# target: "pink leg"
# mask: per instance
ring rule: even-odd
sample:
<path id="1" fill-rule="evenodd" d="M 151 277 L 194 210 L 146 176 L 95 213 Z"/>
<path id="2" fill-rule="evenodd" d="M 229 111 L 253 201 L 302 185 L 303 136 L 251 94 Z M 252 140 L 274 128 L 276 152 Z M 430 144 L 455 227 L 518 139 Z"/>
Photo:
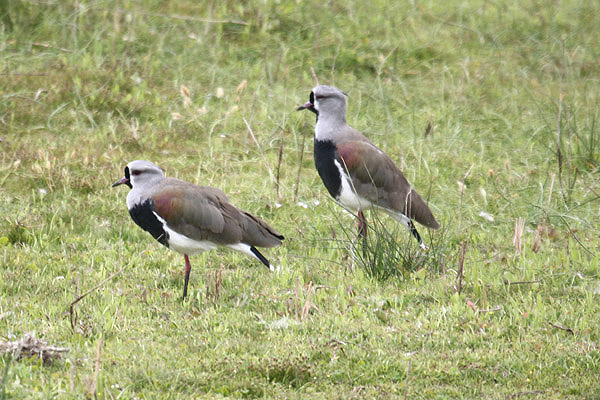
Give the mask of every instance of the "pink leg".
<path id="1" fill-rule="evenodd" d="M 364 239 L 368 238 L 367 237 L 367 231 L 368 225 L 365 217 L 362 211 L 359 208 L 358 213 L 358 237 L 362 237 Z"/>
<path id="2" fill-rule="evenodd" d="M 184 254 L 185 264 L 185 277 L 184 282 L 183 298 L 184 300 L 187 295 L 187 290 L 189 279 L 191 269 L 191 265 L 187 254 Z"/>

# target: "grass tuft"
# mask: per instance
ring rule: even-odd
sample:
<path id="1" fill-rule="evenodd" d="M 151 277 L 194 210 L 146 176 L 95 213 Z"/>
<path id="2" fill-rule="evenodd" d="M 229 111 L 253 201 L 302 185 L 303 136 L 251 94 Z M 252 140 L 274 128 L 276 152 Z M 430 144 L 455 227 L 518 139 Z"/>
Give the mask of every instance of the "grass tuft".
<path id="1" fill-rule="evenodd" d="M 15 245 L 26 245 L 31 243 L 33 239 L 30 232 L 27 228 L 24 223 L 18 220 L 11 220 L 6 217 L 6 227 L 5 227 L 8 243 Z"/>
<path id="2" fill-rule="evenodd" d="M 447 248 L 445 248 L 444 237 L 447 229 L 443 228 L 433 234 L 428 235 L 427 250 L 422 249 L 419 244 L 405 228 L 395 221 L 374 209 L 369 212 L 368 226 L 369 232 L 366 240 L 357 237 L 356 230 L 349 229 L 349 224 L 340 224 L 348 250 L 354 261 L 358 265 L 364 270 L 367 276 L 383 282 L 393 278 L 404 280 L 408 274 L 417 273 L 423 275 L 425 270 L 436 273 L 441 272 L 442 259 Z M 422 232 L 424 227 L 420 227 Z"/>

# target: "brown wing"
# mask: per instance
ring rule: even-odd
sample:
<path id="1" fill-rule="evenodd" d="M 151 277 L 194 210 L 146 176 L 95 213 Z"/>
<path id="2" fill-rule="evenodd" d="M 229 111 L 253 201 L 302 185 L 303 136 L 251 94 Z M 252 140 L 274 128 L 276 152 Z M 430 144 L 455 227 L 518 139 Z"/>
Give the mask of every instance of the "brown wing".
<path id="1" fill-rule="evenodd" d="M 243 218 L 241 224 L 243 232 L 243 242 L 252 246 L 265 247 L 274 247 L 280 245 L 284 237 L 262 220 L 246 212 L 241 211 Z"/>
<path id="2" fill-rule="evenodd" d="M 268 225 L 267 223 L 251 214 L 241 210 L 229 203 L 228 199 L 217 189 L 213 189 L 217 191 L 208 195 L 210 201 L 215 204 L 222 214 L 225 222 L 225 227 L 230 226 L 237 231 L 239 230 L 241 237 L 238 241 L 252 246 L 263 247 L 274 247 L 280 245 L 284 237 Z M 205 188 L 209 190 L 214 188 Z"/>
<path id="3" fill-rule="evenodd" d="M 422 198 L 411 186 L 402 173 L 390 158 L 373 144 L 367 141 L 347 141 L 337 145 L 338 154 L 341 162 L 345 167 L 351 179 L 356 191 L 359 195 L 380 207 L 399 212 L 430 228 L 437 229 L 439 225 L 426 203 Z"/>
<path id="4" fill-rule="evenodd" d="M 238 209 L 230 203 L 226 195 L 219 189 L 194 185 L 186 182 L 173 179 L 169 179 L 160 192 L 153 196 L 155 210 L 159 216 L 165 220 L 170 228 L 177 232 L 196 240 L 207 240 L 224 245 L 242 242 L 251 245 L 266 247 L 276 246 L 281 243 L 277 233 L 264 222 Z"/>

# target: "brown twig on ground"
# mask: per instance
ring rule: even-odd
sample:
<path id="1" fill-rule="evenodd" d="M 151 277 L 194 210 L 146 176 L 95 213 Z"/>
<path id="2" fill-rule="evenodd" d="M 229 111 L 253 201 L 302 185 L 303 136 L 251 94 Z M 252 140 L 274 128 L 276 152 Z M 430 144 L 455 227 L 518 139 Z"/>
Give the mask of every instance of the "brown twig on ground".
<path id="1" fill-rule="evenodd" d="M 223 264 L 220 264 L 220 266 L 218 272 L 215 272 L 215 285 L 214 290 L 215 290 L 214 294 L 214 298 L 215 302 L 217 301 L 220 296 L 220 291 L 222 287 Z"/>
<path id="2" fill-rule="evenodd" d="M 464 192 L 466 188 L 466 183 L 465 183 L 467 178 L 470 174 L 475 164 L 472 164 L 463 176 L 462 181 L 456 181 L 459 185 L 460 197 L 459 206 L 458 217 L 459 215 L 458 229 L 459 233 L 461 231 L 462 219 L 462 208 L 463 202 Z"/>
<path id="3" fill-rule="evenodd" d="M 74 331 L 76 322 L 77 316 L 74 306 L 85 297 L 94 291 L 102 286 L 107 282 L 112 279 L 119 274 L 136 259 L 125 265 L 123 265 L 122 258 L 122 245 L 119 248 L 119 265 L 121 268 L 116 272 L 111 275 L 107 278 L 102 281 L 97 285 L 83 294 L 77 297 L 69 306 L 69 317 L 72 330 Z M 120 229 L 119 240 L 120 244 L 122 244 L 122 229 Z M 76 286 L 76 294 L 77 290 L 78 286 Z"/>
<path id="4" fill-rule="evenodd" d="M 584 245 L 575 233 L 570 227 L 566 219 L 562 216 L 560 216 L 561 219 L 567 228 L 569 232 L 569 233 L 578 244 L 587 252 L 592 255 L 595 253 L 593 252 Z"/>
<path id="5" fill-rule="evenodd" d="M 279 153 L 278 158 L 278 162 L 276 172 L 276 191 L 277 199 L 281 199 L 280 192 L 280 176 L 282 160 L 284 144 L 283 135 L 283 129 L 282 132 L 280 139 Z"/>
<path id="6" fill-rule="evenodd" d="M 206 300 L 210 301 L 214 304 L 216 304 L 220 296 L 220 292 L 222 287 L 223 264 L 220 264 L 219 270 L 215 270 L 213 274 L 209 273 L 206 283 Z M 212 283 L 214 276 L 214 286 Z"/>
<path id="7" fill-rule="evenodd" d="M 99 288 L 119 274 L 130 264 L 126 264 L 128 265 L 124 266 L 116 272 L 111 275 L 89 290 L 83 294 L 77 297 L 69 306 L 69 314 L 71 326 L 74 331 L 75 325 L 75 321 L 74 316 L 75 314 L 74 307 L 78 302 L 91 293 Z"/>
<path id="8" fill-rule="evenodd" d="M 212 289 L 211 281 L 211 277 L 210 272 L 208 276 L 207 275 L 206 286 L 206 291 L 205 296 L 207 301 L 210 301 L 211 299 L 211 291 L 212 293 L 211 287 Z"/>
<path id="9" fill-rule="evenodd" d="M 71 350 L 68 348 L 52 346 L 49 346 L 46 341 L 36 338 L 34 333 L 26 333 L 21 340 L 5 342 L 0 342 L 0 356 L 10 352 L 14 358 L 18 359 L 35 356 L 41 358 L 44 363 L 48 363 L 52 361 L 60 358 L 62 353 L 66 353 Z"/>
<path id="10" fill-rule="evenodd" d="M 540 283 L 543 281 L 541 280 L 525 281 L 521 281 L 511 282 L 505 279 L 504 281 L 505 285 L 509 286 L 512 285 L 516 285 L 531 284 Z"/>
<path id="11" fill-rule="evenodd" d="M 462 241 L 461 240 L 460 244 L 458 264 L 457 274 L 454 287 L 455 293 L 461 294 L 463 284 L 464 264 L 464 260 L 466 252 L 466 242 Z"/>
<path id="12" fill-rule="evenodd" d="M 427 137 L 431 134 L 433 138 L 433 124 L 434 116 L 432 115 L 431 114 L 428 120 L 427 125 L 424 132 L 424 137 Z"/>
<path id="13" fill-rule="evenodd" d="M 566 331 L 571 334 L 574 335 L 574 331 L 571 328 L 563 326 L 553 323 L 549 321 L 547 321 L 548 324 L 553 327 L 558 329 Z"/>

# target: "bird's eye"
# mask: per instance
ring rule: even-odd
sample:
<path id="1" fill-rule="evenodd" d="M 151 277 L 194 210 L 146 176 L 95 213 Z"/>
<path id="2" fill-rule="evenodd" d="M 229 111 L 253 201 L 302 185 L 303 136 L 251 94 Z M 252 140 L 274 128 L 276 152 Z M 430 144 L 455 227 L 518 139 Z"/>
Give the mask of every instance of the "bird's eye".
<path id="1" fill-rule="evenodd" d="M 133 176 L 137 176 L 141 174 L 141 171 L 139 170 L 135 170 L 131 171 L 131 173 Z"/>
<path id="2" fill-rule="evenodd" d="M 324 99 L 326 97 L 322 95 L 316 95 L 316 100 L 320 100 L 319 101 Z"/>

